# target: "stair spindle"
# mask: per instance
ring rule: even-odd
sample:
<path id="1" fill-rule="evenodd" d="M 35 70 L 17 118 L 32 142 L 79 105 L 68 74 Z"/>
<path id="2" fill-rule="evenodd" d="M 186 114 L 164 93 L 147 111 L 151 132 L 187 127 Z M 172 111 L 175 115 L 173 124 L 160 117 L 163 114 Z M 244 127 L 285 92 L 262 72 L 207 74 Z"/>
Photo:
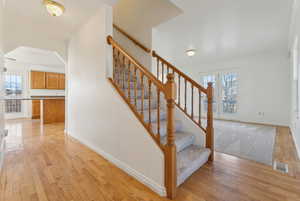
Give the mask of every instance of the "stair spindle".
<path id="1" fill-rule="evenodd" d="M 126 62 L 125 57 L 125 55 L 123 55 L 122 65 L 123 75 L 123 89 L 125 92 L 125 88 L 126 76 L 126 72 L 125 67 L 126 69 L 125 65 L 126 67 L 125 60 Z"/>
<path id="2" fill-rule="evenodd" d="M 116 67 L 115 54 L 115 48 L 114 46 L 112 51 L 113 59 L 113 79 L 115 82 L 116 78 Z"/>
<path id="3" fill-rule="evenodd" d="M 144 75 L 141 71 L 140 73 L 141 87 L 141 116 L 144 121 Z"/>
<path id="4" fill-rule="evenodd" d="M 129 60 L 128 63 L 128 72 L 127 70 L 128 74 L 127 76 L 128 82 L 128 98 L 131 102 L 131 68 L 130 70 L 131 66 L 131 62 Z"/>
<path id="5" fill-rule="evenodd" d="M 121 83 L 121 76 L 120 61 L 120 52 L 118 49 L 116 58 L 117 62 L 117 67 L 118 71 L 117 69 L 118 73 L 117 83 L 120 87 Z"/>
<path id="6" fill-rule="evenodd" d="M 194 119 L 194 87 L 191 83 L 191 117 L 193 121 Z"/>
<path id="7" fill-rule="evenodd" d="M 137 106 L 137 68 L 134 64 L 134 102 L 136 108 Z"/>
<path id="8" fill-rule="evenodd" d="M 159 143 L 161 142 L 160 127 L 160 93 L 161 93 L 159 89 L 157 89 L 157 139 Z"/>
<path id="9" fill-rule="evenodd" d="M 201 91 L 202 90 L 198 89 L 198 92 L 199 96 L 198 94 L 199 98 L 199 109 L 198 107 L 199 111 L 199 115 L 198 113 L 199 116 L 198 123 L 201 128 L 201 104 L 202 106 L 201 99 Z"/>
<path id="10" fill-rule="evenodd" d="M 148 113 L 149 117 L 149 121 L 148 124 L 150 130 L 151 128 L 151 87 L 152 83 L 150 79 L 148 79 L 148 104 L 149 104 L 148 108 L 149 114 Z"/>
<path id="11" fill-rule="evenodd" d="M 181 100 L 181 96 L 180 98 L 181 92 L 181 77 L 179 73 L 178 76 L 178 104 L 180 107 Z"/>
<path id="12" fill-rule="evenodd" d="M 157 79 L 159 79 L 159 59 L 157 57 Z"/>
<path id="13" fill-rule="evenodd" d="M 162 61 L 162 83 L 164 83 L 164 63 Z"/>

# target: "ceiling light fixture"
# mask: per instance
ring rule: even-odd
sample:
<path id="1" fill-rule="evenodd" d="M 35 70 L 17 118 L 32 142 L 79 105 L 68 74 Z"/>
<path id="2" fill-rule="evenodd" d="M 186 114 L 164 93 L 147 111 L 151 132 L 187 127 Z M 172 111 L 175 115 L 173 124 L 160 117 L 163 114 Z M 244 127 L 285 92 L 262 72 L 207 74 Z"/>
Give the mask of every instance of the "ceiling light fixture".
<path id="1" fill-rule="evenodd" d="M 196 54 L 196 50 L 194 49 L 190 49 L 186 51 L 187 56 L 191 57 L 195 55 Z"/>
<path id="2" fill-rule="evenodd" d="M 64 13 L 65 9 L 65 7 L 61 4 L 57 2 L 50 0 L 44 0 L 43 3 L 45 6 L 48 12 L 51 16 L 60 16 Z"/>

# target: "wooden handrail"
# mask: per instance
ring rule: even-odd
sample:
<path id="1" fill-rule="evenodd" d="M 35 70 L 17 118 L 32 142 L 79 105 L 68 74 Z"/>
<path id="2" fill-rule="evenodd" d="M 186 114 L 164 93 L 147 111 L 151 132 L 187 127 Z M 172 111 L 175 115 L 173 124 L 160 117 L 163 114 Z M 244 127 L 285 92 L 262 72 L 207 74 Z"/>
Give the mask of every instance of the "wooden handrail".
<path id="1" fill-rule="evenodd" d="M 115 24 L 113 24 L 113 26 L 114 28 L 125 36 L 135 44 L 146 52 L 149 53 L 151 53 L 151 50 L 145 46 L 137 40 L 122 29 L 118 26 Z"/>
<path id="2" fill-rule="evenodd" d="M 152 51 L 152 56 L 157 58 L 162 62 L 168 66 L 182 77 L 184 78 L 191 83 L 196 87 L 200 89 L 203 93 L 207 94 L 207 90 L 196 82 L 191 78 L 187 75 L 181 71 L 173 65 L 160 56 L 154 51 Z"/>
<path id="3" fill-rule="evenodd" d="M 109 44 L 116 48 L 123 54 L 134 64 L 139 67 L 139 68 L 146 76 L 150 77 L 153 82 L 162 90 L 164 91 L 164 87 L 163 83 L 162 83 L 147 69 L 135 59 L 128 53 L 114 40 L 113 40 L 112 36 L 108 36 L 107 39 L 108 44 Z"/>

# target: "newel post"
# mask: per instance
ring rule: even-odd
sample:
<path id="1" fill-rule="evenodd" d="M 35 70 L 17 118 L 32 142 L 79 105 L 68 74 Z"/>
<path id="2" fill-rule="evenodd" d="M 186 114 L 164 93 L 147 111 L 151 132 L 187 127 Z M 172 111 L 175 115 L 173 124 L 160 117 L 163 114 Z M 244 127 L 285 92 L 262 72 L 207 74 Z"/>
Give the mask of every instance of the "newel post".
<path id="1" fill-rule="evenodd" d="M 207 100 L 208 104 L 207 113 L 207 126 L 206 131 L 207 129 L 206 142 L 206 147 L 210 149 L 211 150 L 211 154 L 209 160 L 209 161 L 213 161 L 214 159 L 214 136 L 213 119 L 213 89 L 211 81 L 209 84 L 208 82 L 207 95 Z"/>
<path id="2" fill-rule="evenodd" d="M 174 111 L 176 95 L 176 85 L 174 81 L 174 75 L 172 74 L 168 74 L 167 77 L 167 81 L 165 85 L 166 89 L 165 94 L 167 102 L 167 142 L 165 150 L 165 184 L 167 193 L 167 197 L 170 199 L 174 199 L 176 195 L 177 181 L 177 177 L 176 156 L 176 150 L 175 141 L 174 128 L 175 124 Z"/>

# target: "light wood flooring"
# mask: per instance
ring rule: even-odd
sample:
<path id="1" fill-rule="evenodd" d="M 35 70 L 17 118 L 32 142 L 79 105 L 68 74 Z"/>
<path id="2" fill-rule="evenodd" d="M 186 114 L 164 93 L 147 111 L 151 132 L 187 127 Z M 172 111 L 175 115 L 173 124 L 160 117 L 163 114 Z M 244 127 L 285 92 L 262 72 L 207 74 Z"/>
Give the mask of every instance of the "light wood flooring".
<path id="1" fill-rule="evenodd" d="M 161 201 L 168 200 L 158 196 L 146 187 L 83 145 L 64 134 L 64 124 L 52 124 L 41 127 L 38 121 L 22 120 L 14 120 L 7 123 L 10 135 L 7 139 L 7 150 L 4 167 L 0 180 L 0 201 Z M 271 167 L 254 162 L 241 159 L 217 152 L 214 163 L 207 164 L 190 177 L 178 190 L 176 201 L 300 201 L 300 181 L 294 176 L 287 176 L 281 173 L 273 171 Z M 279 154 L 280 150 L 276 150 L 278 159 L 291 153 Z M 280 134 L 279 140 L 289 138 Z M 285 142 L 279 148 L 286 150 Z"/>
<path id="2" fill-rule="evenodd" d="M 300 162 L 299 157 L 297 154 L 295 143 L 294 144 L 293 138 L 288 127 L 277 127 L 276 130 L 277 130 L 273 155 L 273 160 L 288 164 L 288 168 L 289 170 L 288 174 L 293 177 L 295 177 L 300 180 Z"/>

